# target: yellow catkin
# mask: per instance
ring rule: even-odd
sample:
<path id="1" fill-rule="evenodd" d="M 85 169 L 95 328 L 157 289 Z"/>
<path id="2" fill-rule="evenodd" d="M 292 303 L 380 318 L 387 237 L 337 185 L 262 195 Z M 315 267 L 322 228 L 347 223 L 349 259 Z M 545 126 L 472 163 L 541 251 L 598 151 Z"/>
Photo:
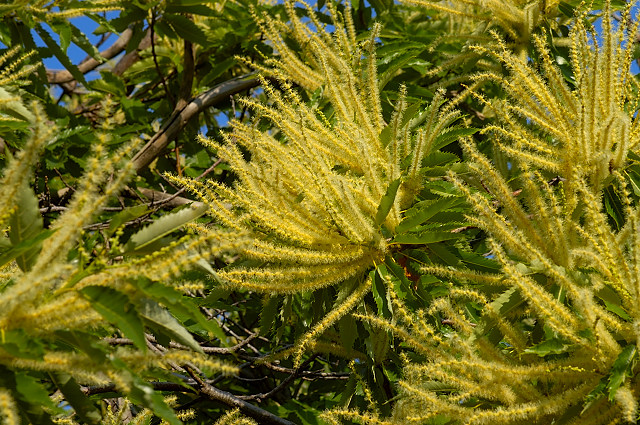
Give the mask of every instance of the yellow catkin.
<path id="1" fill-rule="evenodd" d="M 493 136 L 496 149 L 513 165 L 509 174 L 492 163 L 469 138 L 460 141 L 470 163 L 469 169 L 487 192 L 471 190 L 468 175 L 463 179 L 452 173 L 448 176 L 468 201 L 473 211 L 467 219 L 490 235 L 487 246 L 500 267 L 493 276 L 434 265 L 424 266 L 422 271 L 463 284 L 479 284 L 475 289 L 450 287 L 448 296 L 433 301 L 426 313 L 438 313 L 446 322 L 446 340 L 434 338 L 424 313 L 403 311 L 400 300 L 392 300 L 399 324 L 363 315 L 357 316 L 392 332 L 427 359 L 422 363 L 405 363 L 403 378 L 399 384 L 401 398 L 394 410 L 394 417 L 410 422 L 427 422 L 436 412 L 462 424 L 521 423 L 553 423 L 578 405 L 586 410 L 570 424 L 606 424 L 636 421 L 638 412 L 635 377 L 629 375 L 611 402 L 606 395 L 585 405 L 584 399 L 609 373 L 624 347 L 638 343 L 637 272 L 639 265 L 637 222 L 638 210 L 622 170 L 629 165 L 627 155 L 639 145 L 636 85 L 629 68 L 627 25 L 613 26 L 610 1 L 603 6 L 603 41 L 591 46 L 595 36 L 585 26 L 585 14 L 580 15 L 571 30 L 571 59 L 576 81 L 568 86 L 542 35 L 532 37 L 534 47 L 539 53 L 539 66 L 534 68 L 496 35 L 496 50 L 478 46 L 474 51 L 491 55 L 510 71 L 506 76 L 488 73 L 477 76 L 477 81 L 492 80 L 506 91 L 508 99 L 492 100 L 475 93 L 474 97 L 495 113 L 495 124 L 485 129 L 485 134 Z M 561 356 L 544 355 L 532 341 L 529 326 L 534 323 L 553 335 Z M 622 230 L 614 226 L 603 197 L 603 186 L 613 191 L 622 204 Z M 476 327 L 471 326 L 477 315 L 464 310 L 470 300 L 482 311 Z M 478 399 L 477 405 L 464 405 L 471 399 Z M 628 5 L 621 16 L 629 17 L 630 9 Z M 612 295 L 603 303 L 603 293 Z M 513 179 L 513 169 L 520 174 Z"/>
<path id="2" fill-rule="evenodd" d="M 21 423 L 19 415 L 16 404 L 11 394 L 6 390 L 0 387 L 0 417 L 3 425 L 18 425 Z"/>
<path id="3" fill-rule="evenodd" d="M 250 242 L 246 247 L 228 251 L 241 257 L 261 261 L 261 266 L 227 268 L 216 272 L 216 278 L 228 286 L 269 293 L 291 293 L 314 290 L 330 285 L 339 285 L 351 279 L 359 279 L 389 252 L 387 237 L 380 224 L 375 222 L 379 204 L 391 183 L 403 174 L 399 164 L 415 147 L 415 124 L 384 124 L 376 66 L 375 48 L 379 27 L 375 26 L 366 42 L 358 42 L 350 13 L 339 13 L 333 5 L 326 4 L 334 27 L 330 33 L 307 5 L 309 24 L 298 16 L 294 2 L 288 1 L 283 5 L 289 20 L 288 26 L 269 16 L 255 18 L 278 53 L 278 57 L 258 67 L 270 104 L 264 104 L 254 99 L 243 99 L 244 105 L 253 110 L 258 119 L 268 120 L 277 131 L 262 131 L 253 123 L 231 122 L 232 132 L 222 135 L 223 143 L 201 139 L 206 146 L 216 150 L 218 156 L 232 168 L 239 179 L 233 188 L 211 181 L 200 181 L 174 176 L 169 178 L 188 189 L 209 207 L 209 213 L 222 227 L 200 229 L 201 233 L 222 234 L 230 240 Z M 417 165 L 431 149 L 426 141 L 434 139 L 459 118 L 459 114 L 451 110 L 440 114 L 442 99 L 440 95 L 424 115 L 431 117 L 421 131 L 425 142 L 418 145 L 412 161 Z M 411 203 L 423 184 L 415 165 L 409 178 L 403 180 L 382 226 L 392 233 L 402 218 L 400 204 Z M 307 103 L 297 91 L 299 87 L 312 91 L 324 86 L 324 96 L 334 111 L 330 120 Z M 296 39 L 302 51 L 295 51 L 289 47 L 287 39 Z M 388 133 L 390 143 L 381 143 L 381 136 Z M 279 81 L 278 89 L 265 76 Z M 251 152 L 251 161 L 246 160 L 246 151 Z"/>
<path id="4" fill-rule="evenodd" d="M 247 418 L 241 415 L 240 410 L 236 408 L 229 411 L 219 418 L 213 425 L 258 425 L 255 421 L 249 418 Z"/>
<path id="5" fill-rule="evenodd" d="M 239 369 L 236 367 L 227 363 L 196 353 L 190 351 L 178 350 L 171 350 L 163 355 L 163 359 L 168 362 L 176 362 L 182 364 L 190 363 L 195 365 L 200 368 L 207 370 L 210 373 L 222 373 L 226 375 L 233 375 L 238 373 Z"/>
<path id="6" fill-rule="evenodd" d="M 294 356 L 294 364 L 298 365 L 304 351 L 311 342 L 325 331 L 327 328 L 335 323 L 352 309 L 368 292 L 371 288 L 371 281 L 365 278 L 361 284 L 344 300 L 342 304 L 336 307 L 330 312 L 317 324 L 298 341 L 297 345 L 298 347 Z"/>

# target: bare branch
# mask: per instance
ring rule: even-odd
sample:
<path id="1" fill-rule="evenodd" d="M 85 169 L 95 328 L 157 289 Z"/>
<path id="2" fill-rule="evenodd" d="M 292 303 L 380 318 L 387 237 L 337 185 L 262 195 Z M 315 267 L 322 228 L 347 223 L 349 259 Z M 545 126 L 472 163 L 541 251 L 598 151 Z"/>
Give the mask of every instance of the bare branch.
<path id="1" fill-rule="evenodd" d="M 259 424 L 274 425 L 295 425 L 294 423 L 285 419 L 279 417 L 267 411 L 245 401 L 227 392 L 221 390 L 209 384 L 199 377 L 188 365 L 186 368 L 191 377 L 199 384 L 199 393 L 205 396 L 211 400 L 220 402 L 230 407 L 237 408 L 244 414 L 257 420 Z"/>
<path id="2" fill-rule="evenodd" d="M 149 165 L 179 133 L 191 119 L 207 108 L 216 104 L 222 101 L 226 101 L 229 96 L 260 85 L 255 73 L 250 73 L 224 82 L 192 99 L 183 109 L 174 112 L 161 128 L 141 150 L 137 153 L 133 159 L 134 165 L 138 172 Z"/>
<path id="3" fill-rule="evenodd" d="M 108 60 L 118 55 L 124 50 L 131 39 L 133 32 L 131 29 L 126 29 L 115 43 L 99 54 L 106 60 Z M 49 84 L 60 84 L 72 82 L 74 79 L 70 72 L 66 70 L 47 70 L 47 76 Z M 78 65 L 78 69 L 84 74 L 88 73 L 98 67 L 102 62 L 99 61 L 93 58 L 88 58 Z"/>
<path id="4" fill-rule="evenodd" d="M 318 356 L 318 354 L 314 354 L 297 368 L 278 385 L 271 390 L 267 393 L 256 394 L 249 396 L 240 396 L 241 399 L 246 400 L 255 400 L 259 403 L 274 396 L 276 394 L 282 390 L 295 378 L 300 374 L 300 372 L 307 368 L 312 361 Z"/>
<path id="5" fill-rule="evenodd" d="M 193 46 L 191 42 L 185 39 L 183 44 L 184 46 L 183 77 L 175 109 L 180 110 L 185 107 L 186 107 L 191 96 L 195 71 L 195 63 Z"/>
<path id="6" fill-rule="evenodd" d="M 151 32 L 148 30 L 146 35 L 140 42 L 137 48 L 127 54 L 121 58 L 119 62 L 115 65 L 112 71 L 115 76 L 121 76 L 126 70 L 140 59 L 139 52 L 145 50 L 151 46 Z"/>
<path id="7" fill-rule="evenodd" d="M 184 380 L 184 384 L 180 383 L 159 381 L 161 382 L 150 382 L 149 384 L 157 391 L 185 392 L 194 393 L 197 392 L 183 384 L 191 385 L 195 385 L 196 383 L 193 379 Z M 108 383 L 110 384 L 91 386 L 85 386 L 81 387 L 81 391 L 87 396 L 97 394 L 101 394 L 115 392 L 120 392 L 114 383 Z"/>

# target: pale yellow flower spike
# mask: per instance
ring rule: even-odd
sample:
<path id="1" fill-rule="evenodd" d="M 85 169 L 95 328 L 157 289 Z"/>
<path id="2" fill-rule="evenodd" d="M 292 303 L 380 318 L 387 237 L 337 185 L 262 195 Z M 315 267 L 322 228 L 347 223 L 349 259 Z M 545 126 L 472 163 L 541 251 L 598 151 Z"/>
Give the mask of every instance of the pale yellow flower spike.
<path id="1" fill-rule="evenodd" d="M 504 175 L 468 138 L 460 141 L 471 171 L 486 191 L 475 192 L 453 172 L 448 177 L 467 199 L 472 209 L 469 221 L 489 234 L 488 247 L 501 268 L 492 275 L 430 265 L 422 271 L 464 283 L 492 285 L 491 296 L 503 286 L 505 290 L 494 298 L 475 290 L 452 286 L 448 298 L 436 299 L 426 313 L 438 313 L 452 328 L 443 338 L 441 330 L 431 328 L 423 312 L 409 313 L 397 298 L 392 298 L 396 323 L 367 315 L 356 315 L 374 326 L 389 330 L 427 359 L 422 363 L 407 363 L 399 385 L 401 396 L 391 417 L 395 423 L 425 423 L 439 413 L 460 424 L 556 423 L 570 409 L 585 410 L 568 424 L 595 425 L 635 422 L 638 415 L 637 377 L 629 375 L 614 394 L 605 392 L 586 403 L 600 383 L 610 379 L 616 360 L 640 341 L 639 275 L 640 263 L 639 208 L 634 200 L 624 169 L 629 166 L 628 153 L 637 150 L 640 141 L 637 86 L 630 72 L 630 46 L 638 24 L 614 26 L 609 1 L 604 2 L 603 41 L 598 45 L 593 29 L 585 27 L 584 15 L 579 15 L 571 29 L 571 58 L 575 81 L 567 83 L 551 55 L 543 36 L 532 38 L 541 65 L 535 69 L 498 39 L 496 51 L 476 49 L 495 56 L 510 71 L 506 77 L 490 73 L 478 74 L 476 81 L 494 80 L 508 95 L 507 99 L 489 100 L 476 93 L 475 98 L 496 110 L 496 123 L 484 132 L 507 157 L 517 175 Z M 468 299 L 484 307 L 479 322 L 474 327 L 463 309 Z M 606 196 L 615 195 L 622 205 L 614 225 Z M 544 344 L 557 342 L 560 355 L 544 355 Z M 526 326 L 533 325 L 549 335 L 536 341 Z M 353 411 L 350 417 L 366 424 L 378 420 Z M 628 23 L 630 4 L 622 15 Z M 476 398 L 477 404 L 464 403 Z"/>
<path id="2" fill-rule="evenodd" d="M 376 24 L 365 42 L 358 43 L 349 11 L 342 16 L 331 3 L 326 4 L 335 28 L 330 34 L 309 8 L 309 25 L 297 15 L 292 1 L 285 3 L 289 25 L 268 17 L 260 21 L 261 27 L 279 55 L 258 70 L 262 73 L 262 86 L 270 102 L 263 103 L 251 98 L 242 102 L 255 113 L 252 122 L 231 122 L 232 132 L 222 134 L 224 142 L 202 141 L 233 169 L 237 179 L 233 187 L 181 177 L 171 177 L 202 200 L 219 226 L 200 229 L 202 233 L 220 235 L 237 248 L 227 252 L 252 260 L 260 265 L 243 267 L 232 265 L 214 273 L 221 283 L 237 288 L 275 294 L 311 291 L 327 286 L 354 282 L 360 285 L 345 296 L 347 301 L 336 307 L 298 343 L 296 362 L 305 350 L 315 346 L 315 340 L 364 297 L 370 284 L 365 278 L 366 272 L 384 259 L 388 252 L 387 231 L 393 233 L 402 218 L 402 208 L 410 204 L 422 188 L 421 161 L 433 149 L 433 141 L 458 119 L 459 113 L 449 110 L 441 113 L 444 95 L 438 94 L 429 108 L 414 120 L 402 119 L 405 106 L 399 107 L 388 125 L 383 119 L 376 65 L 375 48 L 380 27 Z M 328 117 L 308 104 L 294 87 L 301 87 L 309 92 L 319 92 L 331 106 L 332 115 Z M 391 184 L 399 179 L 401 183 L 395 199 L 382 223 L 376 223 L 378 207 Z M 407 171 L 401 168 L 402 160 L 413 151 L 413 162 Z M 295 40 L 300 49 L 292 49 L 285 40 Z M 265 121 L 273 126 L 268 132 L 260 129 Z"/>
<path id="3" fill-rule="evenodd" d="M 229 411 L 219 418 L 213 425 L 258 425 L 255 421 L 249 418 L 245 417 L 241 415 L 239 409 L 234 409 Z"/>
<path id="4" fill-rule="evenodd" d="M 367 278 L 360 284 L 358 288 L 347 297 L 340 306 L 335 308 L 308 332 L 304 335 L 298 343 L 298 349 L 294 356 L 294 364 L 298 366 L 302 355 L 308 344 L 324 332 L 327 328 L 335 323 L 346 314 L 367 294 L 371 287 L 371 281 Z"/>
<path id="5" fill-rule="evenodd" d="M 21 423 L 19 415 L 16 404 L 11 395 L 7 390 L 0 388 L 0 418 L 2 425 L 18 425 Z"/>

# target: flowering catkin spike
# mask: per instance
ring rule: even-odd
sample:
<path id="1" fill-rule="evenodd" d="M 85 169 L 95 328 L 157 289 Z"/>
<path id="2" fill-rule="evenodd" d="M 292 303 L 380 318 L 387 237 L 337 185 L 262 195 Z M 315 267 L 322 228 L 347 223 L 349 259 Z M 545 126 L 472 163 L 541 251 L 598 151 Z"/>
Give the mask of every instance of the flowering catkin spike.
<path id="1" fill-rule="evenodd" d="M 238 252 L 243 256 L 264 261 L 260 266 L 222 270 L 216 273 L 222 281 L 244 288 L 272 292 L 292 292 L 315 289 L 357 277 L 385 257 L 387 245 L 379 225 L 375 222 L 378 206 L 393 180 L 402 179 L 398 194 L 382 224 L 392 232 L 401 220 L 401 208 L 411 203 L 421 186 L 420 159 L 432 151 L 433 140 L 455 122 L 459 113 L 449 112 L 441 115 L 442 96 L 437 96 L 422 118 L 426 123 L 418 133 L 414 128 L 418 123 L 402 119 L 402 107 L 388 125 L 382 116 L 375 62 L 375 46 L 380 27 L 375 25 L 368 40 L 363 45 L 356 42 L 350 13 L 340 14 L 331 5 L 327 6 L 333 17 L 335 30 L 330 34 L 310 13 L 311 23 L 318 26 L 315 32 L 297 16 L 292 2 L 285 2 L 290 27 L 269 17 L 260 20 L 260 24 L 279 55 L 260 71 L 277 80 L 280 88 L 263 78 L 263 86 L 271 101 L 270 106 L 249 98 L 243 101 L 257 115 L 252 123 L 231 122 L 233 133 L 223 134 L 224 142 L 203 141 L 229 164 L 239 179 L 231 189 L 214 182 L 199 182 L 192 179 L 172 177 L 211 206 L 211 215 L 224 227 L 247 231 L 255 241 Z M 334 109 L 330 118 L 306 104 L 293 88 L 292 82 L 312 92 L 322 86 L 325 98 Z M 413 161 L 408 168 L 399 166 L 408 153 L 414 151 Z M 268 121 L 276 131 L 259 131 L 257 123 Z M 291 37 L 303 50 L 296 52 L 286 43 Z"/>
<path id="2" fill-rule="evenodd" d="M 439 415 L 460 424 L 546 424 L 555 423 L 590 424 L 635 423 L 638 412 L 638 377 L 633 373 L 640 334 L 640 297 L 639 207 L 625 175 L 630 153 L 637 155 L 639 137 L 637 79 L 630 73 L 630 49 L 639 24 L 628 19 L 632 4 L 625 9 L 621 26 L 614 26 L 610 0 L 604 4 L 602 42 L 596 40 L 582 13 L 571 27 L 571 58 L 574 80 L 566 82 L 544 37 L 533 36 L 537 57 L 530 61 L 513 52 L 497 37 L 497 51 L 478 46 L 474 50 L 492 55 L 509 71 L 505 77 L 491 72 L 476 76 L 477 81 L 491 80 L 507 92 L 507 99 L 493 100 L 473 92 L 475 98 L 496 111 L 496 121 L 482 132 L 509 161 L 510 168 L 502 170 L 480 150 L 472 138 L 460 140 L 474 178 L 449 173 L 449 178 L 468 200 L 472 210 L 467 219 L 487 234 L 487 253 L 500 265 L 494 274 L 477 274 L 437 265 L 424 266 L 423 271 L 470 286 L 451 286 L 447 297 L 436 298 L 426 311 L 410 312 L 397 297 L 391 299 L 396 314 L 392 322 L 372 315 L 356 315 L 374 326 L 391 331 L 425 359 L 405 363 L 399 396 L 390 423 L 428 423 Z M 342 418 L 375 425 L 380 418 L 353 411 L 336 411 L 327 415 L 334 424 Z M 425 319 L 441 318 L 442 330 Z M 467 314 L 471 300 L 480 313 Z M 601 384 L 618 379 L 615 388 Z M 476 180 L 478 192 L 468 184 Z"/>
<path id="3" fill-rule="evenodd" d="M 210 214 L 220 226 L 202 230 L 249 242 L 239 246 L 235 253 L 252 262 L 242 266 L 233 264 L 215 273 L 223 284 L 255 291 L 280 294 L 316 290 L 323 287 L 355 282 L 355 288 L 343 306 L 336 306 L 300 342 L 296 356 L 297 362 L 305 348 L 313 346 L 313 341 L 356 305 L 368 291 L 366 272 L 388 255 L 388 234 L 393 234 L 402 217 L 402 209 L 410 205 L 423 186 L 422 159 L 440 146 L 434 146 L 434 140 L 452 126 L 460 115 L 455 111 L 442 112 L 443 94 L 438 94 L 425 112 L 415 120 L 403 116 L 406 104 L 401 102 L 389 123 L 385 122 L 382 112 L 375 52 L 380 26 L 376 24 L 364 44 L 357 41 L 349 9 L 342 15 L 328 2 L 327 7 L 333 19 L 334 31 L 328 32 L 309 8 L 309 23 L 297 15 L 292 0 L 285 3 L 290 26 L 266 16 L 258 22 L 279 56 L 259 68 L 268 105 L 250 97 L 242 101 L 255 115 L 250 122 L 231 121 L 232 132 L 222 134 L 223 142 L 202 141 L 227 163 L 237 177 L 234 187 L 175 176 L 170 178 L 191 191 L 210 207 Z M 309 105 L 293 85 L 320 93 L 330 115 Z M 394 182 L 400 185 L 385 217 L 379 218 L 378 210 L 383 198 Z M 296 40 L 296 51 L 287 41 Z M 411 165 L 404 161 L 411 152 Z M 266 122 L 270 130 L 262 130 Z"/>

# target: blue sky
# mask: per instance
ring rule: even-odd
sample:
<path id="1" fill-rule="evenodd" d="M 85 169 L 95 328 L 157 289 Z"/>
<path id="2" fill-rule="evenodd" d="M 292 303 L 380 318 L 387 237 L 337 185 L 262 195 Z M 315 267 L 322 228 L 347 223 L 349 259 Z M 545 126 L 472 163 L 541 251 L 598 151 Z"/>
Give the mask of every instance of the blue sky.
<path id="1" fill-rule="evenodd" d="M 80 16 L 82 17 L 72 18 L 71 22 L 86 35 L 90 42 L 94 44 L 100 40 L 101 36 L 93 33 L 100 25 L 96 22 L 88 17 Z M 67 52 L 73 64 L 79 64 L 88 55 L 81 49 L 71 42 Z M 43 62 L 48 69 L 64 69 L 63 65 L 54 57 L 45 58 Z M 109 46 L 117 40 L 117 36 L 111 35 L 103 45 L 99 49 L 103 50 Z M 87 80 L 91 80 L 99 77 L 98 71 L 92 71 L 86 75 Z M 59 41 L 58 35 L 45 24 L 43 25 L 55 40 Z M 34 38 L 38 45 L 44 45 L 44 43 L 37 34 L 33 31 Z M 640 72 L 640 68 L 636 62 L 634 62 L 631 70 L 635 73 Z M 595 24 L 596 29 L 600 34 L 603 28 L 599 19 Z M 219 116 L 219 125 L 226 125 L 226 117 Z M 109 12 L 108 18 L 115 18 L 119 12 Z M 54 89 L 54 95 L 57 96 L 62 91 L 59 89 Z M 634 14 L 638 12 L 639 7 L 635 7 Z"/>
<path id="2" fill-rule="evenodd" d="M 86 35 L 90 42 L 95 44 L 100 39 L 100 35 L 95 35 L 93 32 L 98 28 L 99 24 L 90 18 L 82 16 L 83 17 L 72 18 L 71 22 Z M 67 52 L 71 60 L 74 64 L 78 64 L 87 57 L 87 54 L 72 42 Z M 62 64 L 54 57 L 44 59 L 45 66 L 50 69 L 63 69 Z M 116 41 L 117 37 L 113 35 L 99 48 L 103 50 Z M 43 24 L 55 40 L 59 41 L 58 35 L 54 32 L 45 24 Z M 38 45 L 45 45 L 39 37 L 34 31 L 33 35 Z M 600 34 L 602 30 L 601 22 L 599 19 L 595 24 L 596 29 Z M 90 80 L 97 77 L 97 72 L 93 72 L 86 76 Z M 108 18 L 114 18 L 120 12 L 109 12 Z M 637 64 L 634 63 L 633 71 L 636 73 L 640 71 Z M 634 16 L 640 9 L 638 5 L 633 12 Z"/>
<path id="3" fill-rule="evenodd" d="M 94 45 L 100 40 L 101 36 L 93 33 L 100 26 L 97 22 L 85 16 L 70 19 L 70 22 L 78 28 Z M 78 64 L 87 57 L 87 54 L 72 42 L 67 52 L 72 63 Z M 43 59 L 44 64 L 47 69 L 64 69 L 61 63 L 54 57 Z M 101 45 L 100 50 L 104 50 L 116 41 L 118 37 L 112 34 L 103 45 Z M 43 25 L 57 42 L 59 42 L 59 37 L 48 25 L 44 24 Z M 37 45 L 43 46 L 45 44 L 36 33 L 32 32 Z M 85 76 L 89 80 L 99 77 L 98 72 L 91 72 Z M 119 12 L 110 12 L 109 18 L 116 17 Z"/>

